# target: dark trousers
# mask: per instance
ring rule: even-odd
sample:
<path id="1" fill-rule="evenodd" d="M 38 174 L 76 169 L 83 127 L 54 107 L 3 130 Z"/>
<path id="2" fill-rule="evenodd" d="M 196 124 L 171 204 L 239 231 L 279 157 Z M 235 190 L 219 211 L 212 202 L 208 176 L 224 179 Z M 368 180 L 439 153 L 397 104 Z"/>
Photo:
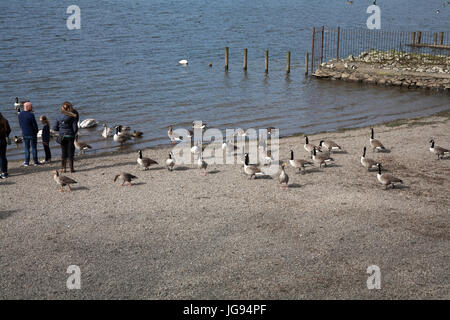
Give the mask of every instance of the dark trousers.
<path id="1" fill-rule="evenodd" d="M 51 159 L 51 153 L 50 148 L 48 142 L 47 144 L 43 144 L 43 146 L 45 153 L 45 161 L 50 161 Z"/>
<path id="2" fill-rule="evenodd" d="M 0 165 L 1 173 L 7 173 L 7 169 L 8 161 L 7 163 L 6 153 L 7 145 L 6 138 L 0 138 Z"/>
<path id="3" fill-rule="evenodd" d="M 33 159 L 35 164 L 39 163 L 38 162 L 37 149 L 37 137 L 35 136 L 24 136 L 23 139 L 25 147 L 25 163 L 28 164 L 29 164 L 30 156 L 30 145 L 31 143 L 32 153 Z"/>
<path id="4" fill-rule="evenodd" d="M 73 160 L 75 151 L 74 140 L 74 138 L 64 137 L 61 144 L 61 151 L 62 155 L 61 158 L 64 159 L 68 159 Z"/>

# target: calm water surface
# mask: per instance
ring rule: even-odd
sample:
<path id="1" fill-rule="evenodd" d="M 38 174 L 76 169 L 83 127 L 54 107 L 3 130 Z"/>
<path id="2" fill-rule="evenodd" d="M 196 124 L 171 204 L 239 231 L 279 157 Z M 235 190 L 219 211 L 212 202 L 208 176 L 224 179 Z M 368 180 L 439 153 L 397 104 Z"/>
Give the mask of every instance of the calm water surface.
<path id="1" fill-rule="evenodd" d="M 134 142 L 133 149 L 167 143 L 167 126 L 188 127 L 193 120 L 203 120 L 211 127 L 221 128 L 277 126 L 282 136 L 300 132 L 309 133 L 346 127 L 367 125 L 393 119 L 431 114 L 448 108 L 450 95 L 445 94 L 314 80 L 303 77 L 304 52 L 310 51 L 312 26 L 365 27 L 367 16 L 365 10 L 373 1 L 357 1 L 351 6 L 345 1 L 262 0 L 256 1 L 218 1 L 214 0 L 154 1 L 135 0 L 125 1 L 5 1 L 0 1 L 0 111 L 10 120 L 14 135 L 21 135 L 13 105 L 14 97 L 33 101 L 37 117 L 44 113 L 53 121 L 62 102 L 68 100 L 75 104 L 82 118 L 94 118 L 109 125 L 123 124 L 144 132 L 144 137 Z M 378 0 L 382 13 L 382 28 L 386 30 L 417 30 L 450 31 L 450 6 L 442 8 L 440 0 Z M 100 138 L 101 127 L 95 130 L 82 130 L 79 139 L 91 143 L 98 152 L 119 148 L 113 141 Z M 66 8 L 75 3 L 81 8 L 81 30 L 67 30 L 66 25 Z M 230 47 L 230 71 L 225 73 L 223 67 L 223 49 L 226 45 Z M 290 77 L 285 75 L 285 55 L 288 50 L 292 52 Z M 268 77 L 264 73 L 264 49 L 270 51 L 270 69 Z M 248 72 L 242 72 L 242 48 L 248 48 Z M 10 158 L 22 157 L 22 146 L 10 146 L 9 151 Z M 189 65 L 184 67 L 177 64 L 180 59 L 189 59 Z M 434 13 L 439 7 L 441 14 Z"/>

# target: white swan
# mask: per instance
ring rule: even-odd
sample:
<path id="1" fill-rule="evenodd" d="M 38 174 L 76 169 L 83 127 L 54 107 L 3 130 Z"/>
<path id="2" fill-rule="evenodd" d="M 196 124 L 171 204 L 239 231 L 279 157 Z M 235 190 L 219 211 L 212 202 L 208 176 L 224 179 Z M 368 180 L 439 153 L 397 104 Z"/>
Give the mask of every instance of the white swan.
<path id="1" fill-rule="evenodd" d="M 182 65 L 187 65 L 188 63 L 189 62 L 185 59 L 181 60 L 178 62 L 178 63 Z"/>
<path id="2" fill-rule="evenodd" d="M 103 126 L 102 137 L 107 138 L 111 136 L 112 136 L 111 128 L 108 128 L 106 124 L 107 123 L 103 124 Z"/>
<path id="3" fill-rule="evenodd" d="M 94 127 L 99 123 L 94 119 L 86 119 L 81 122 L 79 120 L 78 125 L 78 127 L 81 128 L 90 128 Z"/>

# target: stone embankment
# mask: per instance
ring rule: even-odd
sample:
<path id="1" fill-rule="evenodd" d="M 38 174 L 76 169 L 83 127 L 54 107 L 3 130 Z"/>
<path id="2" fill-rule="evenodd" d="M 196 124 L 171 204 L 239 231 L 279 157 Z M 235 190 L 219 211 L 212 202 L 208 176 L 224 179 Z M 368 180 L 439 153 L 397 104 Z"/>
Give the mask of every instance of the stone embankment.
<path id="1" fill-rule="evenodd" d="M 350 81 L 389 86 L 396 86 L 410 88 L 417 88 L 430 89 L 450 92 L 450 56 L 440 55 L 435 55 L 417 54 L 392 51 L 385 52 L 372 50 L 361 53 L 358 57 L 350 56 L 344 59 L 332 60 L 322 63 L 312 76 L 319 78 L 326 79 Z"/>

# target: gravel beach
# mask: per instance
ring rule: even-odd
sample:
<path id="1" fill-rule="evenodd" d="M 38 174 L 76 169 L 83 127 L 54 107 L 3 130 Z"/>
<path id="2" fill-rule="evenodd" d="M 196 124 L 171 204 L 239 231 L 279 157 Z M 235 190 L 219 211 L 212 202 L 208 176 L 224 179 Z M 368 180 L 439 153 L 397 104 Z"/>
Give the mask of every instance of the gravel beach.
<path id="1" fill-rule="evenodd" d="M 319 144 L 320 139 L 333 139 L 346 151 L 333 154 L 334 164 L 325 168 L 309 167 L 303 175 L 288 166 L 289 190 L 280 190 L 277 176 L 249 180 L 239 165 L 210 165 L 206 176 L 201 175 L 196 165 L 176 167 L 172 173 L 163 166 L 171 146 L 143 150 L 144 155 L 160 162 L 144 172 L 136 165 L 137 152 L 77 157 L 75 165 L 76 173 L 66 175 L 78 181 L 71 192 L 59 193 L 51 171 L 59 167 L 59 161 L 39 167 L 20 167 L 22 161 L 10 161 L 10 178 L 0 181 L 0 299 L 450 299 L 450 293 L 450 156 L 440 160 L 429 151 L 431 136 L 441 147 L 450 148 L 450 112 L 426 118 L 403 120 L 375 126 L 375 135 L 391 152 L 373 153 L 369 146 L 369 127 L 309 135 L 310 143 Z M 376 170 L 369 172 L 359 163 L 364 144 L 368 147 L 367 156 L 381 162 L 386 171 L 402 179 L 405 184 L 387 190 L 377 181 Z M 303 135 L 280 139 L 280 158 L 286 161 L 292 148 L 296 158 L 308 159 Z M 81 271 L 81 290 L 67 290 L 68 265 L 78 265 Z M 381 273 L 381 289 L 368 290 L 367 285 L 369 265 L 379 266 Z M 130 188 L 113 182 L 114 176 L 124 170 L 139 177 Z"/>

